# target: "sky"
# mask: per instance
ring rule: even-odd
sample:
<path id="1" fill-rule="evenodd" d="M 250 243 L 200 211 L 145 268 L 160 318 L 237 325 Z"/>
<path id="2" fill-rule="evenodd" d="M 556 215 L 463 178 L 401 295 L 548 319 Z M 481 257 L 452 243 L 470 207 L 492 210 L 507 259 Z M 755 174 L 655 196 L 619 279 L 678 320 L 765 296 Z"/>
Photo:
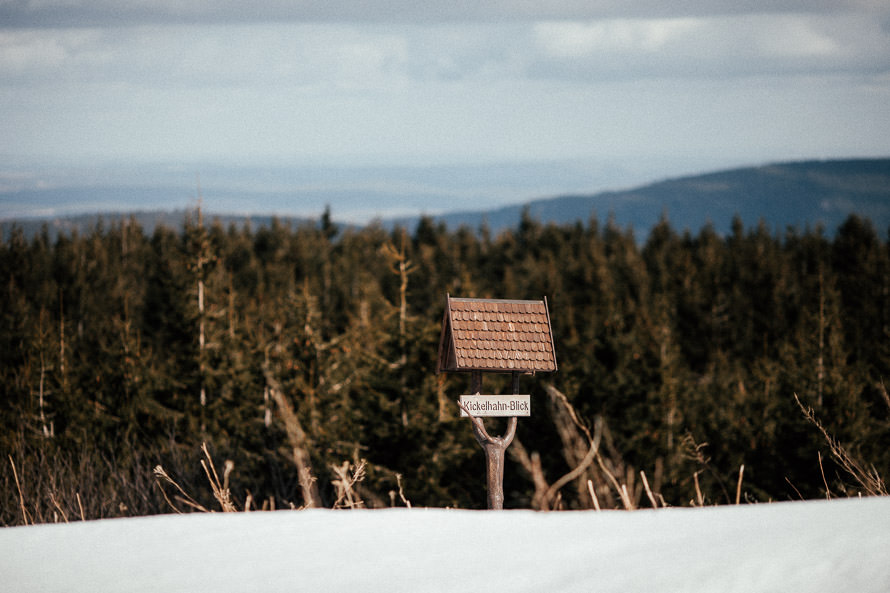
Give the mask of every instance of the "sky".
<path id="1" fill-rule="evenodd" d="M 617 189 L 666 177 L 775 161 L 890 155 L 890 4 L 879 0 L 783 1 L 653 1 L 581 0 L 418 3 L 413 0 L 349 1 L 226 0 L 212 3 L 187 0 L 0 0 L 0 218 L 36 211 L 19 192 L 74 186 L 158 185 L 177 189 L 176 200 L 202 198 L 229 210 L 319 210 L 326 199 L 335 214 L 362 218 L 385 212 L 491 206 L 553 194 Z M 356 205 L 360 192 L 370 192 L 380 204 Z M 58 194 L 45 212 L 63 212 Z"/>

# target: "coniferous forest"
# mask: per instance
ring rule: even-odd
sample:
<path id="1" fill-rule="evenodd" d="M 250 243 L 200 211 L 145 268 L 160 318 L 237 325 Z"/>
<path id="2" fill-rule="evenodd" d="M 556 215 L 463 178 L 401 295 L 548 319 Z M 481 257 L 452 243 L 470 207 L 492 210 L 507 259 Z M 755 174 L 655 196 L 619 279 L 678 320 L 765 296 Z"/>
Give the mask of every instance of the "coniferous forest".
<path id="1" fill-rule="evenodd" d="M 485 508 L 484 456 L 454 401 L 469 388 L 469 376 L 435 374 L 445 296 L 548 300 L 559 367 L 558 373 L 521 377 L 522 389 L 532 395 L 532 417 L 520 419 L 516 439 L 507 452 L 505 508 L 615 508 L 764 502 L 887 493 L 880 476 L 890 475 L 890 248 L 886 231 L 853 216 L 837 229 L 770 231 L 765 225 L 746 229 L 738 220 L 727 237 L 708 229 L 679 233 L 665 219 L 641 242 L 631 231 L 596 219 L 572 225 L 543 225 L 526 214 L 516 228 L 496 235 L 484 228 L 450 230 L 425 218 L 415 229 L 339 229 L 326 214 L 315 225 L 223 226 L 191 213 L 180 228 L 144 232 L 132 219 L 99 224 L 89 233 L 27 238 L 16 230 L 0 242 L 0 278 L 3 304 L 0 325 L 0 452 L 0 525 L 218 509 L 224 497 L 234 509 L 366 506 Z M 485 376 L 486 393 L 507 393 L 509 377 Z M 504 420 L 488 419 L 492 433 Z"/>

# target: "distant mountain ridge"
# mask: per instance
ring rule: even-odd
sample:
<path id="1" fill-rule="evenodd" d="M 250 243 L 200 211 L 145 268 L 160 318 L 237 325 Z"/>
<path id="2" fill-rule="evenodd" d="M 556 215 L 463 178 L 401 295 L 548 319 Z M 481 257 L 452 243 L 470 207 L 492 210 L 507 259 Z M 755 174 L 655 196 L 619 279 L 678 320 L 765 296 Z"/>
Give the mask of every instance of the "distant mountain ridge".
<path id="1" fill-rule="evenodd" d="M 26 237 L 32 237 L 45 231 L 53 241 L 58 235 L 84 234 L 101 225 L 106 229 L 123 221 L 133 221 L 148 235 L 152 234 L 156 228 L 163 227 L 180 231 L 188 218 L 195 219 L 196 210 L 153 210 L 70 215 L 66 216 L 0 221 L 0 231 L 5 240 L 14 228 L 20 228 Z M 218 221 L 225 229 L 232 225 L 241 228 L 247 225 L 253 229 L 271 226 L 275 220 L 284 225 L 292 227 L 307 224 L 316 224 L 318 221 L 297 217 L 284 217 L 269 215 L 234 215 L 205 212 L 203 216 L 205 224 L 214 224 Z"/>
<path id="2" fill-rule="evenodd" d="M 433 218 L 453 229 L 462 225 L 476 228 L 483 222 L 493 231 L 516 226 L 526 208 L 533 218 L 543 223 L 565 224 L 594 218 L 603 223 L 610 219 L 623 228 L 631 227 L 642 237 L 664 217 L 679 231 L 696 232 L 708 224 L 720 233 L 727 233 L 737 215 L 748 229 L 763 221 L 773 231 L 780 232 L 791 226 L 801 231 L 821 225 L 830 234 L 852 213 L 871 220 L 877 231 L 883 235 L 890 227 L 890 159 L 857 159 L 781 163 L 722 171 L 661 181 L 628 190 L 604 192 L 591 195 L 568 195 L 480 212 L 455 212 Z M 402 218 L 401 223 L 407 226 L 412 221 Z"/>
<path id="3" fill-rule="evenodd" d="M 540 223 L 569 224 L 595 219 L 602 223 L 611 220 L 620 227 L 633 229 L 639 239 L 644 240 L 651 228 L 665 217 L 676 230 L 695 233 L 708 224 L 721 234 L 729 232 L 734 218 L 738 217 L 748 229 L 763 221 L 772 232 L 784 232 L 789 226 L 800 231 L 821 226 L 830 236 L 851 213 L 869 219 L 882 236 L 890 230 L 890 158 L 789 162 L 733 169 L 663 180 L 627 190 L 601 192 L 587 195 L 564 195 L 487 210 L 460 211 L 431 216 L 432 220 L 453 229 L 463 226 L 476 230 L 484 225 L 494 233 L 517 226 L 525 210 Z M 12 227 L 18 227 L 29 237 L 41 232 L 45 226 L 53 239 L 58 233 L 87 232 L 101 222 L 106 225 L 132 217 L 148 234 L 159 226 L 181 229 L 189 210 L 88 214 L 0 221 L 1 236 L 8 237 Z M 261 215 L 230 215 L 205 211 L 205 222 L 220 221 L 224 226 L 249 224 L 253 228 L 268 226 L 274 219 L 288 226 L 318 223 L 307 218 Z M 387 228 L 398 226 L 413 229 L 422 218 L 417 216 L 386 219 L 379 222 Z"/>

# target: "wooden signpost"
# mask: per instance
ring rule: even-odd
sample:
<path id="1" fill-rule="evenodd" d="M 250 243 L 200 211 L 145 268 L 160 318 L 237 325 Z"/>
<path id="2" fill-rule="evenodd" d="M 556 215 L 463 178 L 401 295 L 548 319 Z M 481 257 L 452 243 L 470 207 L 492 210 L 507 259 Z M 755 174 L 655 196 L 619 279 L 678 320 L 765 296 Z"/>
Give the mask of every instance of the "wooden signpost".
<path id="1" fill-rule="evenodd" d="M 515 417 L 530 416 L 530 395 L 490 395 L 474 394 L 460 396 L 461 417 L 471 416 L 478 417 Z"/>
<path id="2" fill-rule="evenodd" d="M 462 415 L 470 418 L 476 439 L 485 452 L 489 509 L 503 509 L 503 479 L 505 451 L 514 438 L 519 416 L 531 416 L 530 395 L 521 395 L 519 389 L 519 375 L 557 371 L 549 313 L 546 301 L 527 301 L 488 299 L 453 299 L 448 295 L 439 348 L 438 372 L 469 372 L 471 377 L 470 394 L 461 396 L 458 402 Z M 512 393 L 508 395 L 482 395 L 482 372 L 509 373 L 512 377 Z M 493 416 L 509 417 L 505 435 L 493 438 L 486 430 L 482 418 Z"/>

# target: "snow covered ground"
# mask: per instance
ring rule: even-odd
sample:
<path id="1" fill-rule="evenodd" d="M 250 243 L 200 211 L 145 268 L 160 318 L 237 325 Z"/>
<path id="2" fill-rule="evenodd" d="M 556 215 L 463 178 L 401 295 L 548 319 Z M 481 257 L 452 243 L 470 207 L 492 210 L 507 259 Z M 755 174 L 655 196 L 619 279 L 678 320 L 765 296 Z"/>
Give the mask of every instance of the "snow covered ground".
<path id="1" fill-rule="evenodd" d="M 0 529 L 0 590 L 11 592 L 215 592 L 434 592 L 438 591 L 547 592 L 694 592 L 884 593 L 890 591 L 890 497 L 684 509 L 534 513 L 530 511 L 491 512 L 435 509 L 342 511 L 326 510 L 173 515 Z"/>

